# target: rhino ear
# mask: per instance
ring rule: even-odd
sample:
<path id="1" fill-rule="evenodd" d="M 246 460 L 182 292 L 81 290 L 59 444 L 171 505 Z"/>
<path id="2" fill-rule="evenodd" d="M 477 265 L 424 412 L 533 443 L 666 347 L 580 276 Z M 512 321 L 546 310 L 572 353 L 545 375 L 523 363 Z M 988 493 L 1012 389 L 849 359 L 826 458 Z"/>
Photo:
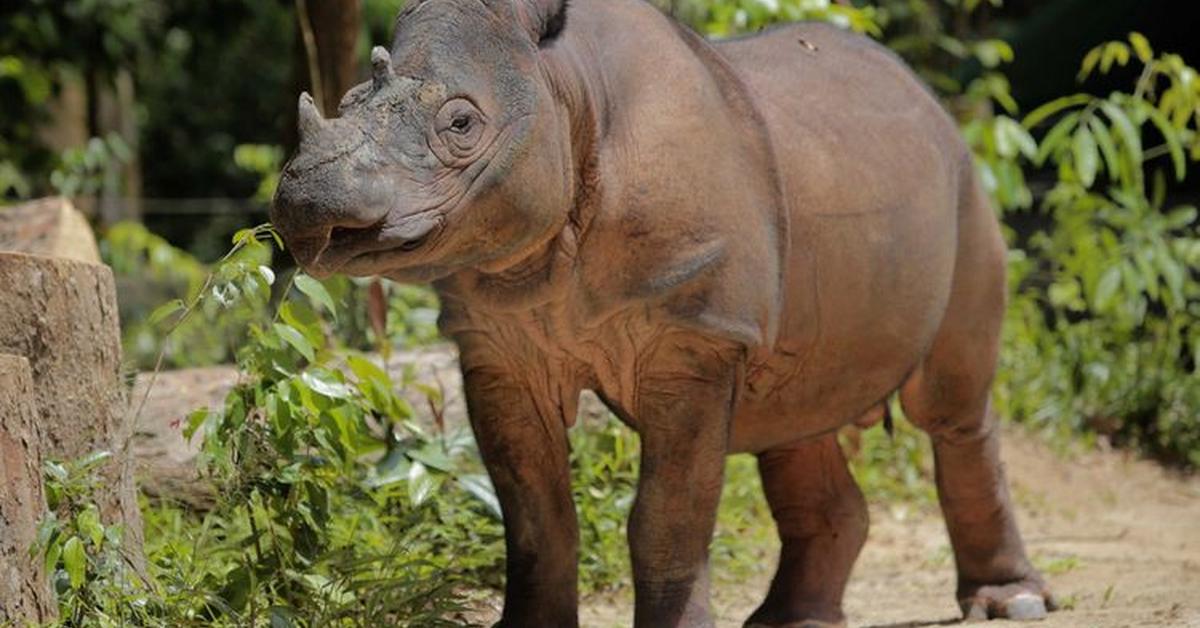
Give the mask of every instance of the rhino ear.
<path id="1" fill-rule="evenodd" d="M 566 21 L 568 0 L 514 0 L 518 18 L 529 32 L 535 43 L 541 46 L 546 44 L 558 37 L 564 28 Z"/>

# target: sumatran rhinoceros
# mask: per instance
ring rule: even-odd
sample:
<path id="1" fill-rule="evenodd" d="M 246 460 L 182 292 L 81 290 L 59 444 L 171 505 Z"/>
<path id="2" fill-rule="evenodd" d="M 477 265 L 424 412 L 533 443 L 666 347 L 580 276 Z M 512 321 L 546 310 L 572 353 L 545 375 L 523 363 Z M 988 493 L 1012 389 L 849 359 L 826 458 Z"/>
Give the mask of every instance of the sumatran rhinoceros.
<path id="1" fill-rule="evenodd" d="M 907 416 L 932 436 L 938 489 L 958 572 L 957 599 L 967 617 L 1037 618 L 1051 606 L 1046 586 L 1025 555 L 1005 483 L 989 401 L 1005 297 L 1005 245 L 953 120 L 896 57 L 866 39 L 820 24 L 796 24 L 721 43 L 706 41 L 640 0 L 490 0 L 415 0 L 398 16 L 392 50 L 373 50 L 373 79 L 346 94 L 337 117 L 322 118 L 307 95 L 300 96 L 300 147 L 282 173 L 272 218 L 298 263 L 317 276 L 340 273 L 434 283 L 443 305 L 439 328 L 459 346 L 470 420 L 503 510 L 508 573 L 501 627 L 577 626 L 578 528 L 570 491 L 567 435 L 581 390 L 591 389 L 642 438 L 641 476 L 628 527 L 637 627 L 709 626 L 707 556 L 727 453 L 755 453 L 783 548 L 771 589 L 746 626 L 843 626 L 842 593 L 868 529 L 867 510 L 835 439 L 839 426 L 876 421 L 896 391 Z"/>

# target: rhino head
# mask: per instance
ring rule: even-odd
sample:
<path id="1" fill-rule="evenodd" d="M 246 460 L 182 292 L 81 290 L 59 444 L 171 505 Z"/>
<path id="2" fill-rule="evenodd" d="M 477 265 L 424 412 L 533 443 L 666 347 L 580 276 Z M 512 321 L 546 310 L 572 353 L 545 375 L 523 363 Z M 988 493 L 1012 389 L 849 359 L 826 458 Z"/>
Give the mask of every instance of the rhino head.
<path id="1" fill-rule="evenodd" d="M 465 268 L 500 270 L 526 257 L 565 225 L 571 194 L 569 123 L 557 110 L 539 56 L 563 28 L 564 0 L 422 0 L 405 9 L 397 19 L 392 51 L 377 46 L 372 52 L 372 79 L 351 89 L 342 100 L 337 117 L 324 119 L 306 92 L 299 100 L 299 147 L 283 170 L 270 216 L 298 263 L 312 274 L 380 275 L 403 281 L 431 281 Z"/>

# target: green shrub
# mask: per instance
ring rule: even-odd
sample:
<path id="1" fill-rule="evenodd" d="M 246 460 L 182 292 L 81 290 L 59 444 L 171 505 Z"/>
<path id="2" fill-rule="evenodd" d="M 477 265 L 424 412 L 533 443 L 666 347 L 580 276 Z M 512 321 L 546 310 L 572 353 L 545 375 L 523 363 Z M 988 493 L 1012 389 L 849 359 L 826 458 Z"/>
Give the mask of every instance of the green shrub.
<path id="1" fill-rule="evenodd" d="M 273 295 L 261 289 L 262 282 L 275 280 L 270 247 L 242 247 L 214 265 L 206 265 L 138 223 L 121 222 L 108 229 L 100 241 L 101 258 L 114 270 L 118 288 L 125 360 L 139 370 L 154 370 L 161 354 L 163 368 L 181 368 L 234 362 L 237 349 L 246 342 L 253 322 L 267 316 Z M 323 334 L 340 345 L 360 349 L 421 346 L 437 340 L 437 300 L 432 290 L 424 286 L 399 285 L 380 279 L 386 297 L 386 339 L 377 339 L 369 318 L 371 281 L 337 276 L 322 283 L 340 315 L 322 323 Z M 185 301 L 196 301 L 195 311 L 165 335 L 157 319 L 177 310 Z M 155 308 L 167 302 L 166 310 Z"/>
<path id="2" fill-rule="evenodd" d="M 93 540 L 87 513 L 95 511 L 84 490 L 63 491 L 54 504 L 62 513 L 46 525 L 56 532 L 42 546 L 43 557 L 70 581 L 60 600 L 65 625 L 172 625 L 372 626 L 388 623 L 425 626 L 458 625 L 472 586 L 498 581 L 502 559 L 502 533 L 495 498 L 477 460 L 470 437 L 416 424 L 412 410 L 383 368 L 367 356 L 329 341 L 328 326 L 342 316 L 327 286 L 304 275 L 294 275 L 283 290 L 284 299 L 273 313 L 268 307 L 274 275 L 257 261 L 268 258 L 269 229 L 239 232 L 233 249 L 192 292 L 188 301 L 174 300 L 157 309 L 143 324 L 177 332 L 205 322 L 209 312 L 244 312 L 244 342 L 236 349 L 241 378 L 219 413 L 202 409 L 189 416 L 184 434 L 202 433 L 201 467 L 220 494 L 212 510 L 200 515 L 164 503 L 147 508 L 149 580 L 143 583 L 110 559 L 110 544 Z M 65 483 L 51 475 L 51 487 Z"/>
<path id="3" fill-rule="evenodd" d="M 270 298 L 258 288 L 270 275 L 270 250 L 265 247 L 240 247 L 219 265 L 220 272 L 210 277 L 209 267 L 149 231 L 141 223 L 123 222 L 108 228 L 100 242 L 101 257 L 113 270 L 117 281 L 122 324 L 123 350 L 126 361 L 139 370 L 154 370 L 161 354 L 161 366 L 175 368 L 226 363 L 232 360 L 235 351 L 246 339 L 249 324 L 265 310 Z M 186 300 L 196 302 L 195 311 L 165 336 L 157 319 L 176 311 Z M 209 298 L 199 299 L 202 292 Z"/>
<path id="4" fill-rule="evenodd" d="M 63 625 L 118 625 L 137 620 L 152 599 L 121 550 L 123 532 L 119 526 L 106 526 L 101 520 L 99 510 L 90 498 L 99 479 L 92 471 L 112 454 L 105 452 L 97 452 L 78 460 L 64 464 L 48 461 L 44 462 L 45 490 L 49 512 L 39 525 L 36 545 L 30 550 L 43 561 L 58 602 L 59 623 Z"/>
<path id="5" fill-rule="evenodd" d="M 1028 235 L 1014 254 L 1011 272 L 1014 291 L 1009 308 L 1000 381 L 1000 407 L 1005 414 L 1063 435 L 1092 432 L 1143 447 L 1171 461 L 1200 466 L 1200 423 L 1193 417 L 1200 395 L 1200 246 L 1196 207 L 1189 205 L 1168 206 L 1168 180 L 1182 181 L 1191 163 L 1200 158 L 1200 84 L 1195 71 L 1174 54 L 1155 55 L 1144 38 L 1134 32 L 1127 42 L 1104 43 L 1085 56 L 1080 77 L 1137 60 L 1143 69 L 1131 92 L 1115 92 L 1103 97 L 1083 93 L 1061 98 L 1033 110 L 1022 123 L 1026 129 L 1047 127 L 1032 161 L 1055 170 L 1056 184 L 1042 196 L 1038 210 L 1048 225 Z"/>

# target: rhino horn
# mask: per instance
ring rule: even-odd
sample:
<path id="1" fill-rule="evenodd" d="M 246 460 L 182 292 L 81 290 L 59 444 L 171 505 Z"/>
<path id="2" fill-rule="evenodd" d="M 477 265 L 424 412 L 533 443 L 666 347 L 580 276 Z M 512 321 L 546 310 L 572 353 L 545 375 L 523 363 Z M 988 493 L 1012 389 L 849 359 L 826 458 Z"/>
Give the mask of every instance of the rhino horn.
<path id="1" fill-rule="evenodd" d="M 320 129 L 324 123 L 322 116 L 316 107 L 313 99 L 308 92 L 304 92 L 299 96 L 298 124 L 301 138 L 308 137 L 313 137 Z"/>
<path id="2" fill-rule="evenodd" d="M 391 56 L 388 50 L 381 46 L 375 46 L 371 52 L 371 62 L 373 70 L 373 80 L 377 87 L 381 86 L 392 77 L 392 73 Z"/>

